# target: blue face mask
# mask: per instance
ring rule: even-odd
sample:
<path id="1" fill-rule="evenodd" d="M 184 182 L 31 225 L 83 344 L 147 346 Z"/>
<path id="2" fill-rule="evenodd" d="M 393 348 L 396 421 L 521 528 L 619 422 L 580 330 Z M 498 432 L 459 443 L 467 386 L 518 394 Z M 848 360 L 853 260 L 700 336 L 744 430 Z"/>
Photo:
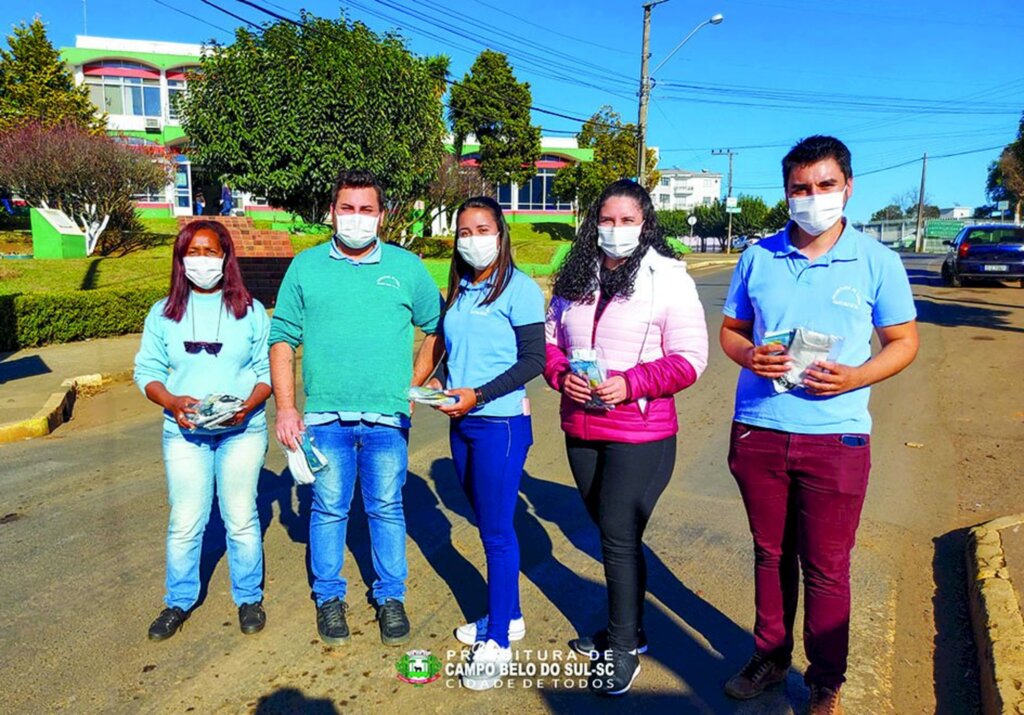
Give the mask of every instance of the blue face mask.
<path id="1" fill-rule="evenodd" d="M 377 227 L 380 219 L 379 215 L 369 215 L 353 213 L 349 214 L 335 214 L 336 228 L 336 238 L 347 247 L 358 250 L 370 245 L 377 238 Z"/>

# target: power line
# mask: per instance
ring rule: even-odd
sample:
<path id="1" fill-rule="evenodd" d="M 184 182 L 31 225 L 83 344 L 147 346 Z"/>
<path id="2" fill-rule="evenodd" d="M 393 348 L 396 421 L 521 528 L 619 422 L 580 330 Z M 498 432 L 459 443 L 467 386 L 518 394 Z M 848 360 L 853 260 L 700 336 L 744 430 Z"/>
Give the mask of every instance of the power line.
<path id="1" fill-rule="evenodd" d="M 172 5 L 166 3 L 161 0 L 152 0 L 157 4 L 197 21 L 231 35 L 233 31 L 215 24 Z"/>
<path id="2" fill-rule="evenodd" d="M 496 5 L 491 4 L 482 0 L 473 0 L 477 3 L 494 11 L 515 19 L 525 24 L 548 32 L 554 35 L 603 50 L 632 57 L 634 53 L 594 42 L 552 29 L 550 26 L 535 22 L 523 17 L 507 11 Z"/>
<path id="3" fill-rule="evenodd" d="M 200 2 L 236 19 L 250 26 L 258 31 L 262 32 L 263 27 L 214 3 L 209 0 L 199 0 Z"/>

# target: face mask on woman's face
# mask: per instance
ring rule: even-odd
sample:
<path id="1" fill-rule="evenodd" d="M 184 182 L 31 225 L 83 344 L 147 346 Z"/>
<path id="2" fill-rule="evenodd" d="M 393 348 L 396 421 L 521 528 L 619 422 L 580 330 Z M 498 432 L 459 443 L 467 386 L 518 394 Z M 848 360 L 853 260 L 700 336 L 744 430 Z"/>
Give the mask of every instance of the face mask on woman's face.
<path id="1" fill-rule="evenodd" d="M 457 240 L 457 250 L 464 260 L 476 270 L 484 270 L 494 262 L 498 255 L 498 234 L 478 235 L 460 236 Z"/>
<path id="2" fill-rule="evenodd" d="M 377 238 L 377 228 L 379 221 L 379 215 L 371 215 L 353 213 L 349 214 L 336 214 L 336 238 L 346 246 L 355 250 L 364 248 L 372 243 Z"/>
<path id="3" fill-rule="evenodd" d="M 223 276 L 223 269 L 224 257 L 206 256 L 184 256 L 183 261 L 185 274 L 189 281 L 202 290 L 209 290 L 219 283 Z"/>
<path id="4" fill-rule="evenodd" d="M 617 259 L 630 256 L 638 247 L 643 224 L 638 225 L 609 227 L 598 226 L 598 245 L 607 256 Z"/>

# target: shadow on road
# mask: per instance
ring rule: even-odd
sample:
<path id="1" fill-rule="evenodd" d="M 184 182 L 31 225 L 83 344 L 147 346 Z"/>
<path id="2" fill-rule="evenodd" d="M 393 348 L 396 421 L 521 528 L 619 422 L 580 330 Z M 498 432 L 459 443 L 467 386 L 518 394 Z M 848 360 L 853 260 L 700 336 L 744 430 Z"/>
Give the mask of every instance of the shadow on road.
<path id="1" fill-rule="evenodd" d="M 965 326 L 1017 333 L 1023 333 L 1024 329 L 1011 324 L 1013 310 L 1000 309 L 973 304 L 968 305 L 961 301 L 947 302 L 945 300 L 918 296 L 915 300 L 919 322 L 933 324 L 945 327 L 958 327 Z"/>
<path id="2" fill-rule="evenodd" d="M 341 712 L 330 699 L 308 698 L 295 688 L 282 688 L 268 695 L 260 697 L 253 712 L 256 715 L 336 715 Z"/>
<path id="3" fill-rule="evenodd" d="M 935 629 L 933 668 L 936 703 L 936 712 L 944 713 L 965 712 L 980 712 L 981 707 L 978 686 L 977 661 L 965 586 L 967 579 L 965 560 L 968 530 L 964 527 L 934 539 L 933 575 L 935 586 L 933 605 Z"/>

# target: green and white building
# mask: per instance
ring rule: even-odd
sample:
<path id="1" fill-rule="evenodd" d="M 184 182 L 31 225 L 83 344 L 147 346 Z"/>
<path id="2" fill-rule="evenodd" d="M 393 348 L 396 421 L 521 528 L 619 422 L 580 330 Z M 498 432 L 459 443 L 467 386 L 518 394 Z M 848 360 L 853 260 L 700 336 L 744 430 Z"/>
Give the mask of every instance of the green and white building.
<path id="1" fill-rule="evenodd" d="M 175 109 L 175 96 L 187 91 L 187 73 L 198 68 L 203 49 L 201 45 L 154 41 L 78 36 L 74 47 L 62 48 L 61 55 L 74 74 L 77 83 L 87 85 L 92 100 L 100 111 L 107 111 L 109 132 L 143 148 L 170 150 L 176 168 L 173 182 L 160 191 L 135 197 L 140 211 L 146 217 L 193 215 L 196 189 L 192 166 L 186 152 L 188 140 L 180 125 Z M 579 148 L 575 138 L 542 137 L 542 155 L 537 164 L 537 174 L 522 186 L 510 182 L 496 186 L 496 195 L 511 222 L 527 223 L 544 222 L 573 223 L 574 205 L 555 199 L 551 192 L 551 184 L 556 170 L 572 163 L 593 160 L 593 150 Z M 234 194 L 235 213 L 272 220 L 289 220 L 289 215 L 268 205 L 266 200 L 237 190 Z M 462 162 L 472 166 L 479 161 L 479 146 L 469 141 L 463 148 Z M 218 213 L 219 189 L 205 192 L 206 213 Z"/>

